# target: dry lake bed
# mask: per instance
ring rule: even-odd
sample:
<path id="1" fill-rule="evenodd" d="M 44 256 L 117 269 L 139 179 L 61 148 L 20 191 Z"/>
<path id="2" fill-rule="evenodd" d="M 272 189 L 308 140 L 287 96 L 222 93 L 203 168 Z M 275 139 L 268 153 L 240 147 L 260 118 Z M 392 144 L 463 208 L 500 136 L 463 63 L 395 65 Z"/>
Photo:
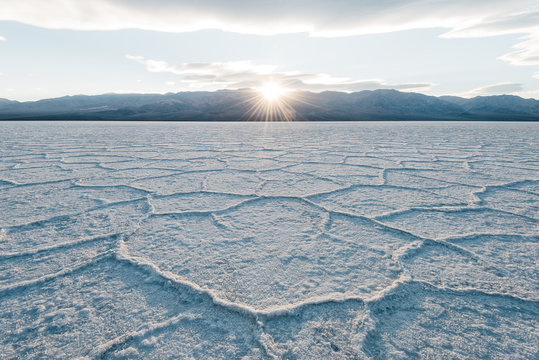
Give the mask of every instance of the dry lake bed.
<path id="1" fill-rule="evenodd" d="M 0 126 L 0 358 L 207 359 L 466 359 L 534 359 L 539 351 L 539 123 L 397 123 L 178 123 L 2 122 Z"/>

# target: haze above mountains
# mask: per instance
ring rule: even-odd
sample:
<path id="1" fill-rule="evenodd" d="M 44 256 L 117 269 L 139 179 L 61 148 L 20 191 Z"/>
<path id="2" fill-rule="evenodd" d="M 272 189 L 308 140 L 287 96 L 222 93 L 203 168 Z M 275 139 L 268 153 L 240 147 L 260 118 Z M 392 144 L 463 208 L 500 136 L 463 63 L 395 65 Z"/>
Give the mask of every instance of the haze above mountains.
<path id="1" fill-rule="evenodd" d="M 253 108 L 259 102 L 264 102 L 256 90 L 245 89 L 243 90 L 222 90 L 214 92 L 187 92 L 160 94 L 110 94 L 90 96 L 84 95 L 71 96 L 28 102 L 19 102 L 0 98 L 0 120 L 152 120 L 175 121 L 261 121 L 266 120 L 262 112 L 254 115 Z M 485 120 L 508 121 L 539 121 L 539 100 L 529 99 L 508 95 L 477 97 L 469 99 L 451 96 L 434 97 L 417 93 L 401 92 L 394 90 L 376 90 L 348 93 L 327 91 L 322 93 L 298 92 L 282 98 L 294 112 L 287 119 L 279 113 L 271 120 L 323 121 L 412 120 Z"/>

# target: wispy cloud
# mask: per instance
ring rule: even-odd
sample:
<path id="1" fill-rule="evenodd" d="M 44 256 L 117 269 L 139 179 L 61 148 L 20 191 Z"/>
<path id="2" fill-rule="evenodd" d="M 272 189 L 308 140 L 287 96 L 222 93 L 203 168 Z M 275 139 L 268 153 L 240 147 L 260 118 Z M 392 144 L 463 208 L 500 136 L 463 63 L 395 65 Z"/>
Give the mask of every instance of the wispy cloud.
<path id="1" fill-rule="evenodd" d="M 0 37 L 0 41 L 7 41 L 7 39 L 5 37 L 1 36 Z"/>
<path id="2" fill-rule="evenodd" d="M 457 95 L 469 98 L 477 96 L 501 95 L 504 94 L 521 94 L 524 90 L 523 85 L 519 83 L 503 82 L 504 83 L 499 83 L 487 85 L 482 87 L 476 88 L 464 93 Z"/>
<path id="3" fill-rule="evenodd" d="M 459 37 L 480 37 L 495 36 L 513 34 L 526 34 L 521 38 L 521 42 L 517 43 L 514 47 L 516 50 L 500 57 L 499 59 L 506 61 L 514 65 L 529 66 L 534 66 L 539 65 L 539 11 L 535 10 L 504 16 L 487 19 L 479 23 L 454 29 L 441 36 L 454 38 Z"/>
<path id="4" fill-rule="evenodd" d="M 528 35 L 522 39 L 525 40 L 515 45 L 514 48 L 518 50 L 516 50 L 500 57 L 500 59 L 508 62 L 514 65 L 535 66 L 539 66 L 539 32 Z"/>
<path id="5" fill-rule="evenodd" d="M 179 86 L 186 90 L 200 89 L 209 90 L 222 89 L 257 88 L 268 82 L 278 82 L 281 86 L 294 90 L 305 90 L 318 92 L 327 90 L 342 91 L 354 91 L 380 89 L 396 89 L 406 91 L 426 90 L 434 84 L 427 83 L 393 84 L 380 79 L 356 80 L 348 78 L 336 77 L 327 74 L 278 71 L 277 66 L 262 64 L 255 64 L 249 61 L 198 63 L 185 63 L 177 65 L 171 65 L 164 61 L 148 59 L 140 56 L 126 55 L 126 58 L 144 65 L 147 71 L 158 73 L 171 73 L 179 76 Z"/>

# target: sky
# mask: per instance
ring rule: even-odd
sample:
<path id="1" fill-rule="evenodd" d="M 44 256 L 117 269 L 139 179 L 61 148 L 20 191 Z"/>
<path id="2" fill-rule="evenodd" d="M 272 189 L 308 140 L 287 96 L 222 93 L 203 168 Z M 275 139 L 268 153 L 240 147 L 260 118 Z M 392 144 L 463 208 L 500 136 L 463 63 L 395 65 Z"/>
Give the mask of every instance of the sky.
<path id="1" fill-rule="evenodd" d="M 487 95 L 510 94 L 539 99 L 539 2 L 524 0 L 286 0 L 91 0 L 0 0 L 0 98 L 23 101 L 80 94 L 127 93 L 157 93 L 246 88 L 258 88 L 271 81 L 291 90 L 326 91 L 357 91 L 387 88 L 436 95 L 454 95 L 468 97 Z"/>

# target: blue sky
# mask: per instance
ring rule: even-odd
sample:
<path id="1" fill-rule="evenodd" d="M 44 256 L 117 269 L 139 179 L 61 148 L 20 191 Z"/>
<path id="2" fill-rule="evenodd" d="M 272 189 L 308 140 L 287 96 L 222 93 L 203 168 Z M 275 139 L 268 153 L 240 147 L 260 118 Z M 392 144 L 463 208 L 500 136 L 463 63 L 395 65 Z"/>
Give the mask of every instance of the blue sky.
<path id="1" fill-rule="evenodd" d="M 222 1 L 212 0 L 187 1 L 97 0 L 92 1 L 68 0 L 0 0 L 0 98 L 31 100 L 67 95 L 134 92 L 143 93 L 212 90 L 227 88 L 258 87 L 267 81 L 277 82 L 290 89 L 356 91 L 365 89 L 388 88 L 438 95 L 476 96 L 508 93 L 539 99 L 539 6 L 536 1 L 388 0 L 369 1 L 357 0 Z"/>

